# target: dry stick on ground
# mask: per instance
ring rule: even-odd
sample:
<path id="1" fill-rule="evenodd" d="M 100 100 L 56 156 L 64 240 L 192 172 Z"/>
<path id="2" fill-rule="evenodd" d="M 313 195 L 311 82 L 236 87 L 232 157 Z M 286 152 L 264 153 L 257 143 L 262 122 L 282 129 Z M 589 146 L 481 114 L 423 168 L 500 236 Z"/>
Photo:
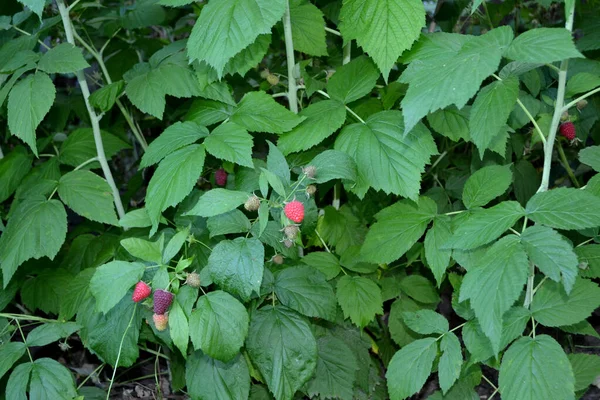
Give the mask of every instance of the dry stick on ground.
<path id="1" fill-rule="evenodd" d="M 119 191 L 116 185 L 109 167 L 104 150 L 99 123 L 99 118 L 96 114 L 89 101 L 90 93 L 83 70 L 79 70 L 76 74 L 90 119 L 92 127 L 96 148 L 98 160 L 101 166 L 105 179 L 111 188 L 115 205 L 119 218 L 123 217 L 125 213 L 120 197 Z M 69 15 L 69 12 L 65 4 L 64 0 L 56 0 L 65 31 L 68 43 L 75 46 L 74 31 Z"/>

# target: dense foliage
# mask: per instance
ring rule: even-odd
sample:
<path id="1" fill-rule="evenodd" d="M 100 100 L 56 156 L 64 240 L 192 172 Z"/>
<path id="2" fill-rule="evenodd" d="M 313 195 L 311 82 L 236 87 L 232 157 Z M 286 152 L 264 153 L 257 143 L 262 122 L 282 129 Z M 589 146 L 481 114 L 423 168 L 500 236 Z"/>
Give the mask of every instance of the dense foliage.
<path id="1" fill-rule="evenodd" d="M 159 376 L 168 375 L 168 390 L 198 399 L 405 399 L 413 395 L 434 400 L 478 399 L 477 389 L 486 386 L 506 400 L 565 400 L 581 397 L 600 372 L 600 356 L 581 353 L 573 344 L 585 336 L 600 338 L 589 318 L 600 302 L 600 134 L 600 6 L 596 0 L 573 1 L 391 0 L 80 0 L 2 0 L 0 14 L 0 399 L 122 398 L 120 372 L 154 360 L 155 397 L 160 398 Z M 75 367 L 75 350 L 93 366 L 91 370 Z"/>

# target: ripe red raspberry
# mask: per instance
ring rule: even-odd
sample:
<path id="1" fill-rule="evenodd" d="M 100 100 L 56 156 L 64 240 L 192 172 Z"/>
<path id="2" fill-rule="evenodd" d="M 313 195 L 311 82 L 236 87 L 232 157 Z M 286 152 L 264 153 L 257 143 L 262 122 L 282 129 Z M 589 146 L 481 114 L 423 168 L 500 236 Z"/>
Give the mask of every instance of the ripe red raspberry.
<path id="1" fill-rule="evenodd" d="M 132 297 L 133 302 L 139 302 L 147 298 L 151 293 L 151 289 L 145 282 L 141 281 L 136 284 Z"/>
<path id="2" fill-rule="evenodd" d="M 288 218 L 292 221 L 297 223 L 301 223 L 304 217 L 304 205 L 300 201 L 294 200 L 286 204 L 284 208 L 284 212 L 287 218 Z"/>
<path id="3" fill-rule="evenodd" d="M 187 285 L 188 285 L 194 288 L 199 288 L 200 286 L 200 277 L 198 273 L 194 272 L 187 274 L 186 281 Z"/>
<path id="4" fill-rule="evenodd" d="M 561 124 L 559 128 L 559 132 L 561 135 L 569 140 L 574 140 L 576 137 L 576 132 L 574 124 L 571 122 L 566 122 L 562 124 Z"/>
<path id="5" fill-rule="evenodd" d="M 168 309 L 172 303 L 173 299 L 173 294 L 167 291 L 161 290 L 159 289 L 154 292 L 153 301 L 154 299 L 154 310 L 155 314 L 159 314 L 160 315 L 165 314 Z"/>
<path id="6" fill-rule="evenodd" d="M 215 183 L 219 186 L 224 187 L 227 182 L 227 178 L 228 174 L 222 167 L 215 172 Z"/>
<path id="7" fill-rule="evenodd" d="M 253 194 L 252 196 L 248 198 L 244 205 L 244 208 L 249 211 L 256 211 L 259 209 L 260 205 L 260 200 L 257 196 Z"/>
<path id="8" fill-rule="evenodd" d="M 153 317 L 153 321 L 155 326 L 158 331 L 163 331 L 167 329 L 168 323 L 168 315 L 166 314 L 154 314 Z"/>

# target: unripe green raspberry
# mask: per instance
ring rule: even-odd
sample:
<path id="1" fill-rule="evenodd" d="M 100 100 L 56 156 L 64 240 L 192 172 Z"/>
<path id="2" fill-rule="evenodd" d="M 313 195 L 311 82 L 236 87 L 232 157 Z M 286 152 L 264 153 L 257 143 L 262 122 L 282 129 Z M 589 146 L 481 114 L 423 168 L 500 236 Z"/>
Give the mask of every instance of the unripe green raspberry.
<path id="1" fill-rule="evenodd" d="M 306 192 L 309 197 L 311 197 L 315 194 L 317 189 L 315 185 L 310 185 L 306 187 Z"/>
<path id="2" fill-rule="evenodd" d="M 249 211 L 256 211 L 259 209 L 260 205 L 260 200 L 257 196 L 253 194 L 252 196 L 248 198 L 244 205 L 244 208 Z"/>
<path id="3" fill-rule="evenodd" d="M 315 166 L 309 165 L 302 169 L 303 173 L 309 178 L 311 178 L 311 179 L 315 177 L 317 172 L 317 168 Z"/>
<path id="4" fill-rule="evenodd" d="M 278 76 L 273 74 L 269 74 L 266 78 L 267 82 L 271 85 L 274 86 L 278 84 L 280 79 L 279 78 Z"/>
<path id="5" fill-rule="evenodd" d="M 285 235 L 287 239 L 291 240 L 295 240 L 300 230 L 297 225 L 286 225 L 283 230 Z"/>
<path id="6" fill-rule="evenodd" d="M 272 262 L 279 265 L 283 264 L 284 261 L 283 256 L 279 255 L 281 254 L 277 254 L 272 258 Z"/>
<path id="7" fill-rule="evenodd" d="M 195 272 L 192 272 L 187 274 L 186 280 L 186 284 L 194 288 L 199 288 L 200 286 L 200 278 L 199 274 Z"/>

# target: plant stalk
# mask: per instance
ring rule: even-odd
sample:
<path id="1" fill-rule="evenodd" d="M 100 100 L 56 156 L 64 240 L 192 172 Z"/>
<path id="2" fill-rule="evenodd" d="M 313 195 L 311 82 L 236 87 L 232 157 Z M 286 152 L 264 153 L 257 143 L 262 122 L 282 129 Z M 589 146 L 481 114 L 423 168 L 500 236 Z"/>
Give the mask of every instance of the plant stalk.
<path id="1" fill-rule="evenodd" d="M 286 10 L 283 19 L 286 52 L 288 76 L 288 96 L 289 107 L 292 112 L 298 113 L 297 86 L 296 78 L 294 75 L 295 63 L 293 42 L 290 11 L 289 2 L 288 0 L 286 3 Z"/>
<path id="2" fill-rule="evenodd" d="M 125 213 L 120 197 L 119 191 L 116 185 L 108 164 L 104 150 L 99 123 L 99 119 L 89 101 L 90 93 L 88 85 L 85 76 L 84 71 L 80 70 L 76 74 L 77 79 L 81 89 L 84 100 L 90 119 L 92 127 L 96 148 L 98 160 L 101 166 L 105 179 L 111 188 L 115 205 L 119 218 L 123 217 Z M 65 4 L 64 0 L 57 0 L 58 9 L 62 20 L 68 42 L 75 46 L 74 30 L 71 21 L 68 10 Z"/>

